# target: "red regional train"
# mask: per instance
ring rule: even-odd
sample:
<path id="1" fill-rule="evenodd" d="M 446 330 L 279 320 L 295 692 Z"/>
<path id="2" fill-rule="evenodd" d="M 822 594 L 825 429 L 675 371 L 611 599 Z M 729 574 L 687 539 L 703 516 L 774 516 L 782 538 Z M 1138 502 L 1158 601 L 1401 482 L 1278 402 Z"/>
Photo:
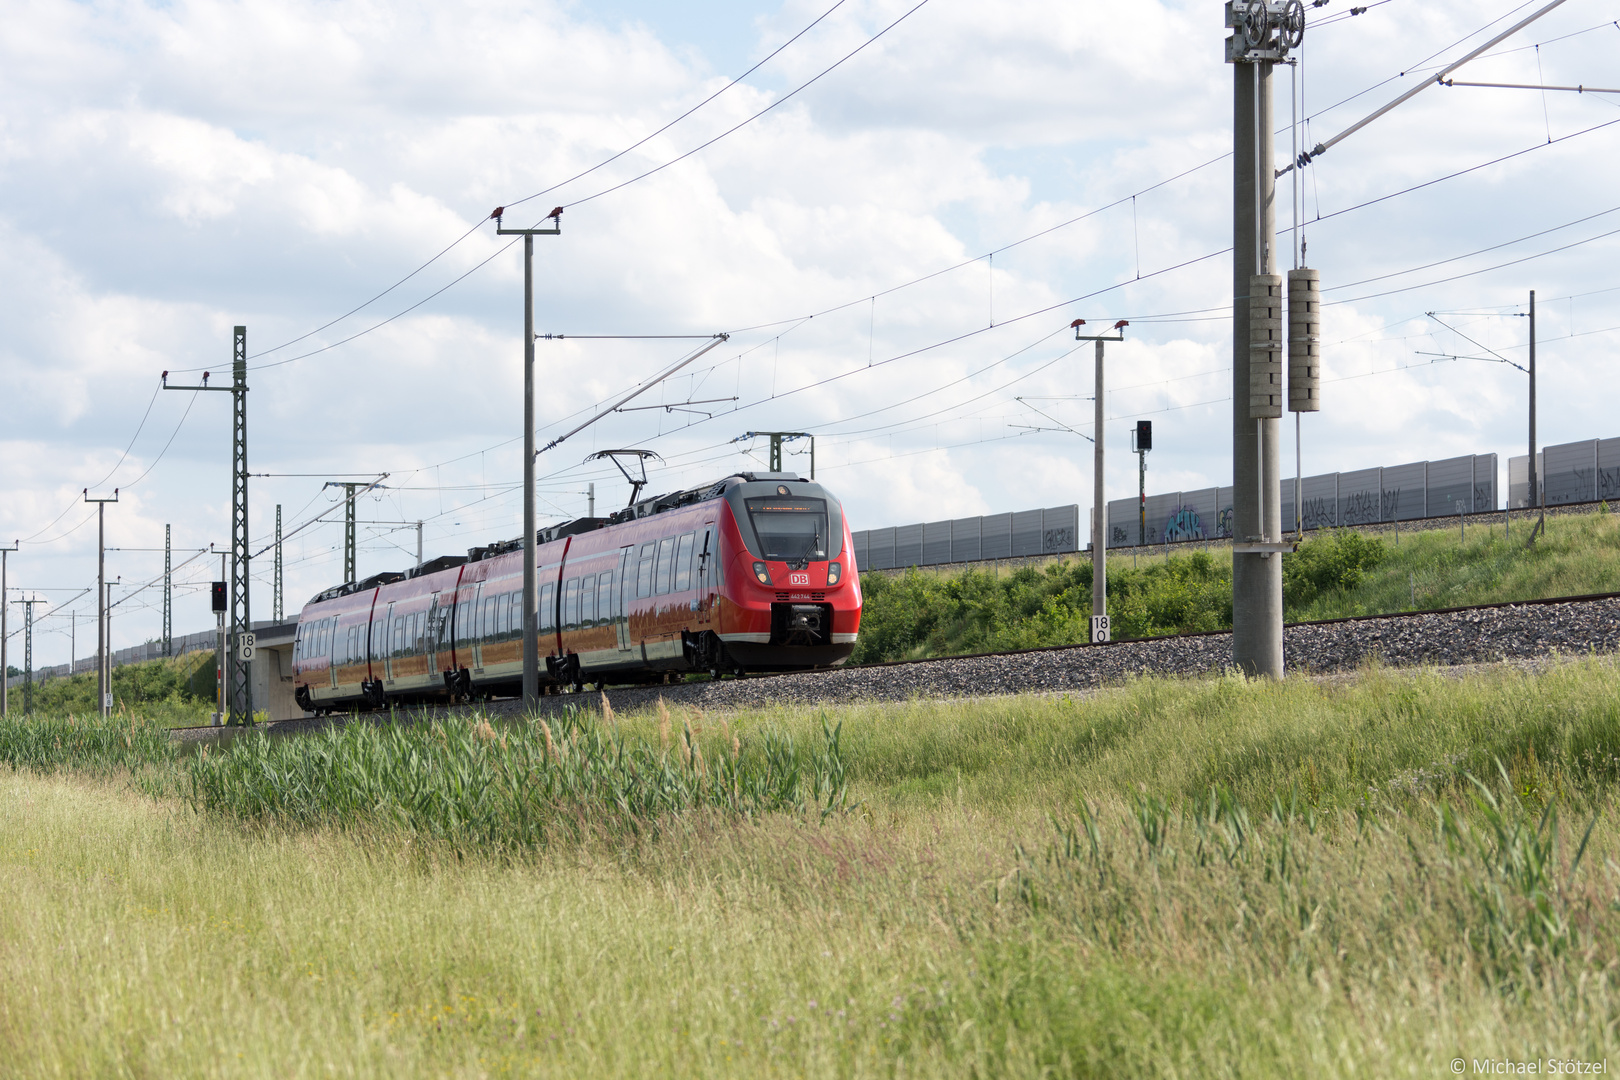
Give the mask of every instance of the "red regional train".
<path id="1" fill-rule="evenodd" d="M 683 672 L 734 673 L 804 669 L 841 664 L 853 653 L 863 601 L 849 530 L 840 502 L 819 484 L 785 473 L 738 473 L 711 485 L 639 502 L 606 519 L 584 518 L 537 534 L 537 618 L 543 689 L 658 681 Z M 300 615 L 294 654 L 295 698 L 304 710 L 314 712 L 521 693 L 523 542 L 516 540 L 433 560 L 405 574 L 387 573 L 326 590 L 306 605 Z"/>

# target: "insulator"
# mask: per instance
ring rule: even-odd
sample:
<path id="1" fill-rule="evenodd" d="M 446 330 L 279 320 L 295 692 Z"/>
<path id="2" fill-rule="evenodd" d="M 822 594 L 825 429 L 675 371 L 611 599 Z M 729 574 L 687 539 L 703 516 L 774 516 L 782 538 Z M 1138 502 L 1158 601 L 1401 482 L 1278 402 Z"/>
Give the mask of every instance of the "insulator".
<path id="1" fill-rule="evenodd" d="M 1283 280 L 1280 275 L 1251 275 L 1249 310 L 1250 344 L 1249 368 L 1250 374 L 1250 405 L 1249 414 L 1251 419 L 1280 418 L 1284 391 L 1282 367 L 1283 329 Z"/>
<path id="2" fill-rule="evenodd" d="M 1319 273 L 1316 269 L 1302 268 L 1288 272 L 1288 409 L 1295 412 L 1320 411 L 1320 334 L 1321 330 Z"/>

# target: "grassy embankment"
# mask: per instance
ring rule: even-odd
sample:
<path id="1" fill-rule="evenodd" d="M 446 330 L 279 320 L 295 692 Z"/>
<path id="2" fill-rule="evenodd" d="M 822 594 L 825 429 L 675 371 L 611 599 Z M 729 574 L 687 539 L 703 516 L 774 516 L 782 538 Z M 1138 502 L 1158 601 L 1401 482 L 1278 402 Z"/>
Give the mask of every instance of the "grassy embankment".
<path id="1" fill-rule="evenodd" d="M 1469 680 L 1368 669 L 1354 685 L 1145 680 L 1091 696 L 758 712 L 714 718 L 582 715 L 557 728 L 464 721 L 275 741 L 251 734 L 224 752 L 180 758 L 156 727 L 0 726 L 0 1058 L 18 1075 L 1200 1075 L 1446 1075 L 1452 1058 L 1620 1057 L 1613 1017 L 1620 1013 L 1620 821 L 1612 805 L 1620 778 L 1620 667 L 1589 659 L 1536 675 L 1501 670 Z"/>
<path id="2" fill-rule="evenodd" d="M 146 719 L 160 719 L 170 727 L 204 724 L 215 707 L 215 673 L 213 652 L 194 652 L 176 658 L 116 666 L 111 670 L 115 711 L 137 710 Z M 33 711 L 42 717 L 93 716 L 96 712 L 96 677 L 93 672 L 46 679 L 37 678 L 33 688 Z M 24 687 L 19 683 L 10 688 L 9 707 L 21 713 L 24 703 Z"/>
<path id="3" fill-rule="evenodd" d="M 1454 528 L 1374 538 L 1348 531 L 1310 536 L 1298 553 L 1284 556 L 1286 619 L 1296 621 L 1620 591 L 1620 519 L 1604 513 L 1548 518 L 1546 535 L 1526 549 L 1531 525 L 1516 519 L 1511 539 L 1505 539 L 1501 525 L 1470 527 L 1465 541 Z M 1092 573 L 1088 559 L 1060 561 L 999 576 L 980 570 L 953 573 L 914 571 L 894 578 L 873 572 L 862 576 L 865 604 L 856 663 L 1085 642 L 1088 638 Z M 1108 586 L 1114 637 L 1128 638 L 1231 628 L 1230 554 L 1218 550 L 1110 563 Z"/>

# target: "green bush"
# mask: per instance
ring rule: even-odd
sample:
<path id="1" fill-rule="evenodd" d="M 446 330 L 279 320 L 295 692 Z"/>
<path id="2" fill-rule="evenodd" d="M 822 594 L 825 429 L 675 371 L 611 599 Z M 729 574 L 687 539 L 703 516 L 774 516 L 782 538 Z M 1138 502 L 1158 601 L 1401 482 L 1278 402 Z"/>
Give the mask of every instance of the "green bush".
<path id="1" fill-rule="evenodd" d="M 1331 530 L 1306 540 L 1295 553 L 1285 554 L 1283 558 L 1284 602 L 1290 608 L 1302 607 L 1333 591 L 1349 592 L 1361 585 L 1366 572 L 1384 561 L 1387 553 L 1382 539 L 1346 530 Z"/>

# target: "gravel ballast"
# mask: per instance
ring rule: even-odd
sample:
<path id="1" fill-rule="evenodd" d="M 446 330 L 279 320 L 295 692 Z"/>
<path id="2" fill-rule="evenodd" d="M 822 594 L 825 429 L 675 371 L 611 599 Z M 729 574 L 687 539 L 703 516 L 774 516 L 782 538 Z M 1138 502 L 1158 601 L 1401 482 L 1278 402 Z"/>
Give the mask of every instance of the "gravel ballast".
<path id="1" fill-rule="evenodd" d="M 848 668 L 748 679 L 607 691 L 614 709 L 627 710 L 646 706 L 658 698 L 711 709 L 741 709 L 775 705 L 830 704 L 1042 692 L 1097 688 L 1140 674 L 1185 675 L 1219 672 L 1231 664 L 1230 632 Z M 1373 656 L 1396 668 L 1428 664 L 1443 666 L 1620 651 L 1620 597 L 1397 615 L 1289 626 L 1284 635 L 1285 663 L 1289 672 L 1328 673 L 1354 669 Z M 546 704 L 559 708 L 577 697 L 545 698 Z M 598 695 L 589 692 L 584 698 L 594 705 Z"/>
<path id="2" fill-rule="evenodd" d="M 724 711 L 765 707 L 902 701 L 1096 689 L 1138 675 L 1194 675 L 1218 673 L 1231 665 L 1231 633 L 1216 633 L 844 668 L 721 681 L 610 689 L 605 692 L 615 711 L 631 711 L 652 706 L 660 696 L 668 703 Z M 1391 667 L 1430 665 L 1442 667 L 1620 652 L 1620 596 L 1381 616 L 1287 626 L 1284 637 L 1285 664 L 1290 673 L 1328 674 L 1353 670 L 1372 657 Z M 540 712 L 558 712 L 572 705 L 597 709 L 599 693 L 542 697 Z M 210 741 L 242 729 L 190 728 L 173 733 L 181 741 Z M 326 726 L 330 719 L 297 719 L 263 725 L 268 730 L 288 733 Z M 499 700 L 476 708 L 498 715 L 516 715 L 522 710 L 516 700 Z M 401 709 L 401 716 L 422 717 L 451 709 Z"/>

